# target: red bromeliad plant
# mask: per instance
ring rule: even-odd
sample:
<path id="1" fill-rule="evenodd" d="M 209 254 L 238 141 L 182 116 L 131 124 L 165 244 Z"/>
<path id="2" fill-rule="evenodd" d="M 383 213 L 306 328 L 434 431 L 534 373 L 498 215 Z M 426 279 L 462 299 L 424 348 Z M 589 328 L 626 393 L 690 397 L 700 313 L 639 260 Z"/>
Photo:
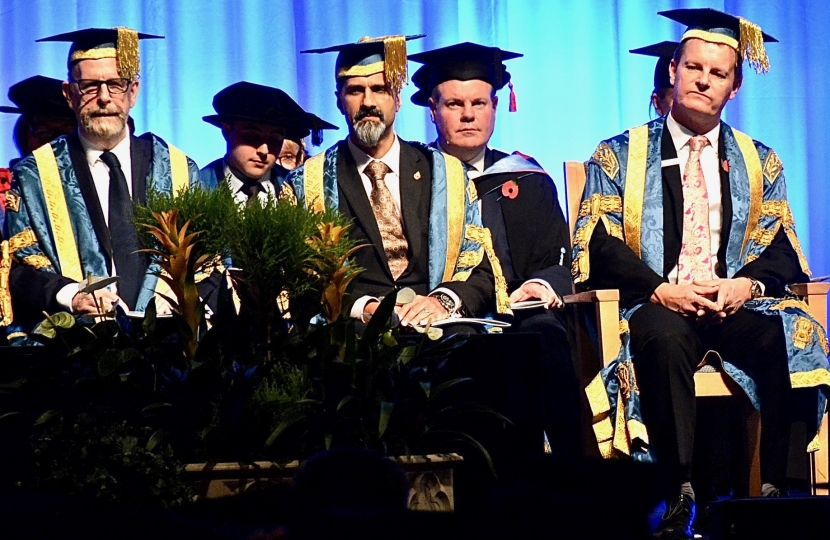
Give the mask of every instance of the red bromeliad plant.
<path id="1" fill-rule="evenodd" d="M 185 352 L 188 359 L 194 358 L 198 344 L 199 328 L 204 317 L 204 309 L 201 304 L 194 277 L 197 269 L 201 267 L 211 258 L 204 254 L 194 260 L 192 254 L 199 232 L 187 234 L 187 230 L 193 221 L 189 220 L 179 229 L 177 221 L 179 211 L 175 209 L 169 212 L 152 213 L 159 226 L 141 223 L 159 243 L 159 249 L 146 249 L 140 250 L 154 256 L 161 268 L 159 278 L 169 286 L 174 298 L 162 293 L 157 293 L 169 303 L 174 312 L 183 318 L 190 332 L 185 337 Z"/>
<path id="2" fill-rule="evenodd" d="M 349 259 L 357 250 L 369 244 L 362 244 L 354 246 L 341 256 L 337 256 L 334 249 L 341 241 L 348 227 L 336 225 L 332 222 L 326 222 L 318 225 L 319 234 L 310 237 L 307 242 L 314 252 L 312 260 L 312 267 L 308 271 L 318 279 L 323 285 L 321 297 L 322 313 L 327 322 L 331 323 L 338 319 L 344 311 L 350 284 L 360 273 L 362 269 L 351 263 Z"/>

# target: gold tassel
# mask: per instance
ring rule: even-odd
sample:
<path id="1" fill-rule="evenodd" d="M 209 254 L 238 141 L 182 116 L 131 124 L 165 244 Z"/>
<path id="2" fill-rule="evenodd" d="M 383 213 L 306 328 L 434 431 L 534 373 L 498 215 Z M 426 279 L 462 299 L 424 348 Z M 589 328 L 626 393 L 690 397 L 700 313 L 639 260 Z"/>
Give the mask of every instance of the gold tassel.
<path id="1" fill-rule="evenodd" d="M 139 72 L 139 39 L 136 31 L 126 27 L 117 27 L 116 59 L 118 70 L 120 76 L 131 81 L 137 80 Z"/>
<path id="2" fill-rule="evenodd" d="M 739 17 L 740 23 L 739 50 L 739 55 L 741 59 L 746 59 L 751 67 L 758 73 L 767 73 L 769 70 L 769 61 L 765 49 L 761 28 L 757 25 L 743 18 Z"/>
<path id="3" fill-rule="evenodd" d="M 359 43 L 373 41 L 371 42 L 383 41 L 384 45 L 384 73 L 387 82 L 395 92 L 399 92 L 407 83 L 407 60 L 406 37 L 402 35 L 394 35 L 375 38 L 364 37 L 359 40 Z"/>

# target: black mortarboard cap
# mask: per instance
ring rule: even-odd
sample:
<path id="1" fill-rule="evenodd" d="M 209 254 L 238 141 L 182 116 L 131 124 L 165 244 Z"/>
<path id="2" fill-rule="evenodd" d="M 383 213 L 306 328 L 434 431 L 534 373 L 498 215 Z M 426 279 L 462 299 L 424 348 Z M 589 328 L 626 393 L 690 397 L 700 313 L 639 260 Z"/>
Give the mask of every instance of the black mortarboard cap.
<path id="1" fill-rule="evenodd" d="M 36 42 L 68 42 L 72 44 L 69 52 L 68 65 L 71 69 L 73 63 L 85 59 L 116 58 L 118 65 L 118 70 L 121 77 L 134 80 L 139 72 L 139 58 L 138 41 L 142 39 L 163 39 L 163 36 L 141 33 L 126 27 L 114 28 L 92 28 L 73 31 L 39 39 Z"/>
<path id="2" fill-rule="evenodd" d="M 310 131 L 312 138 L 312 143 L 315 147 L 321 145 L 323 141 L 323 130 L 336 130 L 340 128 L 324 120 L 312 113 L 306 113 L 306 124 L 303 126 L 291 126 L 287 128 L 286 138 L 294 141 L 298 143 L 307 136 Z"/>
<path id="3" fill-rule="evenodd" d="M 738 52 L 739 58 L 747 60 L 752 67 L 758 72 L 767 72 L 769 68 L 769 63 L 763 42 L 777 42 L 778 40 L 766 33 L 756 24 L 743 18 L 709 8 L 698 8 L 696 9 L 678 9 L 658 12 L 658 14 L 688 26 L 680 42 L 693 37 L 714 43 L 720 43 L 730 46 Z"/>
<path id="4" fill-rule="evenodd" d="M 655 91 L 672 87 L 669 74 L 669 66 L 674 53 L 679 45 L 679 42 L 669 41 L 663 41 L 657 43 L 629 51 L 630 53 L 654 57 L 658 57 L 654 72 L 653 82 Z"/>
<path id="5" fill-rule="evenodd" d="M 522 57 L 522 54 L 502 50 L 496 47 L 490 47 L 468 42 L 411 55 L 410 60 L 424 64 L 412 77 L 413 82 L 419 89 L 410 99 L 416 105 L 427 106 L 429 97 L 436 86 L 448 80 L 482 80 L 492 85 L 495 90 L 499 90 L 510 82 L 511 74 L 505 70 L 504 61 Z"/>
<path id="6" fill-rule="evenodd" d="M 303 137 L 309 133 L 309 123 L 306 112 L 286 93 L 280 89 L 244 81 L 232 84 L 220 91 L 214 96 L 213 104 L 216 114 L 204 116 L 203 120 L 220 128 L 223 122 L 228 123 L 239 120 L 281 127 L 288 132 L 293 129 L 305 130 Z"/>
<path id="7" fill-rule="evenodd" d="M 69 106 L 62 92 L 62 80 L 37 75 L 23 80 L 11 86 L 8 92 L 8 97 L 17 107 L 5 106 L 0 106 L 0 112 L 21 114 L 29 116 L 41 116 L 59 118 L 75 119 L 75 114 Z"/>
<path id="8" fill-rule="evenodd" d="M 358 42 L 338 45 L 323 48 L 304 50 L 300 53 L 319 53 L 338 52 L 335 68 L 336 78 L 359 76 L 368 76 L 376 73 L 383 72 L 389 85 L 398 92 L 407 83 L 407 61 L 406 42 L 426 37 L 424 34 L 406 36 L 402 35 L 387 36 L 375 38 L 367 37 L 361 38 Z"/>

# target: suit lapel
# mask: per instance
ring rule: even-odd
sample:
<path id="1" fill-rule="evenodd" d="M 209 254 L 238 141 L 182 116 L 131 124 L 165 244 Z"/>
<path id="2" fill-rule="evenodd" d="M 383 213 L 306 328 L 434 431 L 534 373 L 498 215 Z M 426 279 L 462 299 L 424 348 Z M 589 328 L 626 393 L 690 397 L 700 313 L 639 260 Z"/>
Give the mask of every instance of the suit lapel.
<path id="1" fill-rule="evenodd" d="M 399 141 L 401 145 L 400 162 L 400 191 L 403 226 L 409 245 L 410 259 L 410 266 L 417 255 L 421 252 L 421 231 L 427 224 L 422 220 L 429 215 L 430 170 L 429 165 L 420 153 L 403 141 Z"/>
<path id="2" fill-rule="evenodd" d="M 359 222 L 373 246 L 385 261 L 386 257 L 383 247 L 382 238 L 368 197 L 364 188 L 363 182 L 346 141 L 341 141 L 338 151 L 337 162 L 337 177 L 338 187 L 355 216 L 355 220 Z M 392 276 L 386 264 L 386 271 Z"/>
<path id="3" fill-rule="evenodd" d="M 152 141 L 145 139 L 131 136 L 131 142 L 130 146 L 131 152 L 132 198 L 140 204 L 146 204 L 147 183 L 146 183 L 152 160 Z"/>
<path id="4" fill-rule="evenodd" d="M 681 174 L 679 164 L 662 168 L 664 212 L 664 276 L 667 276 L 677 263 L 682 245 L 683 215 L 683 200 Z M 664 127 L 661 144 L 661 156 L 663 160 L 676 159 L 677 153 L 669 129 Z"/>
<path id="5" fill-rule="evenodd" d="M 98 241 L 105 254 L 108 269 L 112 263 L 112 245 L 110 235 L 86 157 L 85 153 L 76 132 L 67 137 L 70 156 L 77 180 Z"/>

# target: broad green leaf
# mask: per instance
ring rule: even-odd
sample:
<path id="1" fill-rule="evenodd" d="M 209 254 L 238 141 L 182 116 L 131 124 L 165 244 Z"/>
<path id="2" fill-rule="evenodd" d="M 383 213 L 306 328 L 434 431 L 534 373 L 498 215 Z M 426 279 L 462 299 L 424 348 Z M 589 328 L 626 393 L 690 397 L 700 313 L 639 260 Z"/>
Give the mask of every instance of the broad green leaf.
<path id="1" fill-rule="evenodd" d="M 159 429 L 152 434 L 147 443 L 145 448 L 148 452 L 152 452 L 156 447 L 163 439 L 166 435 L 166 431 L 163 429 Z"/>
<path id="2" fill-rule="evenodd" d="M 337 406 L 336 410 L 338 411 L 343 407 L 349 402 L 351 401 L 353 396 L 349 395 L 348 395 L 343 398 L 342 399 Z"/>
<path id="3" fill-rule="evenodd" d="M 166 408 L 172 407 L 172 404 L 168 403 L 153 403 L 143 408 L 141 412 L 143 414 L 161 409 Z"/>
<path id="4" fill-rule="evenodd" d="M 402 348 L 398 356 L 398 360 L 404 364 L 408 364 L 416 355 L 417 351 L 417 345 L 409 345 L 403 348 Z"/>
<path id="5" fill-rule="evenodd" d="M 420 386 L 424 392 L 428 400 L 430 398 L 431 384 L 430 382 L 426 382 L 422 381 L 421 383 L 420 381 Z"/>
<path id="6" fill-rule="evenodd" d="M 114 349 L 109 349 L 104 352 L 98 362 L 98 372 L 103 377 L 107 377 L 115 373 L 119 369 L 123 362 L 122 352 Z"/>
<path id="7" fill-rule="evenodd" d="M 59 415 L 59 412 L 55 410 L 49 410 L 45 412 L 35 421 L 34 426 L 42 425 L 48 422 Z"/>

